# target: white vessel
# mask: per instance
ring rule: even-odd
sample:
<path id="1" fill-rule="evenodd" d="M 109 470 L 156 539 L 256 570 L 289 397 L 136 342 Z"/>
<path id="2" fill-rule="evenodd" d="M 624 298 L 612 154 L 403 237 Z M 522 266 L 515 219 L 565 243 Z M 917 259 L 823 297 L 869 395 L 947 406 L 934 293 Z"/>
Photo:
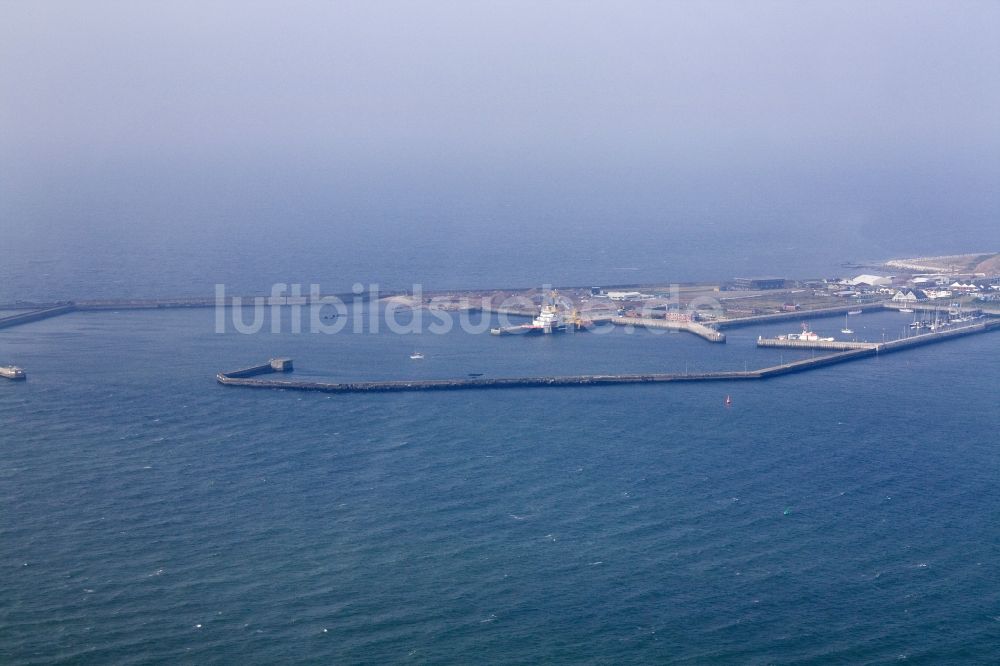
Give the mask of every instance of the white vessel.
<path id="1" fill-rule="evenodd" d="M 0 366 L 0 377 L 2 377 L 13 380 L 22 380 L 26 379 L 26 375 L 22 368 L 12 365 L 10 366 Z"/>
<path id="2" fill-rule="evenodd" d="M 518 334 L 531 335 L 561 333 L 567 331 L 569 327 L 563 315 L 556 302 L 557 292 L 552 291 L 546 303 L 542 305 L 539 313 L 531 323 L 509 328 L 496 327 L 491 329 L 492 335 L 507 335 Z"/>
<path id="3" fill-rule="evenodd" d="M 419 352 L 414 352 L 410 355 L 410 359 L 415 360 L 419 360 L 424 358 L 423 354 Z"/>
<path id="4" fill-rule="evenodd" d="M 834 337 L 822 337 L 813 331 L 809 330 L 807 322 L 802 322 L 802 333 L 794 333 L 778 336 L 778 340 L 794 340 L 814 342 L 823 341 L 834 341 Z"/>
<path id="5" fill-rule="evenodd" d="M 528 328 L 528 333 L 535 333 L 548 334 L 566 331 L 567 327 L 561 313 L 555 303 L 553 297 L 548 304 L 543 305 L 539 314 Z"/>
<path id="6" fill-rule="evenodd" d="M 847 320 L 847 316 L 845 316 L 845 322 L 844 326 L 841 330 L 842 335 L 843 334 L 853 334 L 854 332 L 849 326 Z"/>

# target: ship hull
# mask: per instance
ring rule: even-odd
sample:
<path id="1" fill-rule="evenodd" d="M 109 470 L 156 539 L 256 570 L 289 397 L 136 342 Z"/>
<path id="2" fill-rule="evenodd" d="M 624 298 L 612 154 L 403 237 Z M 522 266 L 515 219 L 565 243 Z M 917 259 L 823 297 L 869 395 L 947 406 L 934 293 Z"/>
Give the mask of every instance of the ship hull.
<path id="1" fill-rule="evenodd" d="M 560 333 L 564 333 L 568 330 L 566 324 L 554 327 L 543 327 L 529 326 L 525 328 L 524 334 L 529 335 L 546 335 Z"/>

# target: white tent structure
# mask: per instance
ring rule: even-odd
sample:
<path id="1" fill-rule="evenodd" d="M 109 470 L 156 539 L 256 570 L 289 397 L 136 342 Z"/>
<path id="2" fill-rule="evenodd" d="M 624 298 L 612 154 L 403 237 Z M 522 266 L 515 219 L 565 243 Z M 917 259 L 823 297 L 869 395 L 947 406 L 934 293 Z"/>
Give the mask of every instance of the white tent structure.
<path id="1" fill-rule="evenodd" d="M 860 285 L 865 285 L 874 287 L 881 286 L 887 286 L 892 283 L 892 279 L 888 277 L 866 274 L 862 274 L 850 280 L 850 284 L 857 286 Z"/>

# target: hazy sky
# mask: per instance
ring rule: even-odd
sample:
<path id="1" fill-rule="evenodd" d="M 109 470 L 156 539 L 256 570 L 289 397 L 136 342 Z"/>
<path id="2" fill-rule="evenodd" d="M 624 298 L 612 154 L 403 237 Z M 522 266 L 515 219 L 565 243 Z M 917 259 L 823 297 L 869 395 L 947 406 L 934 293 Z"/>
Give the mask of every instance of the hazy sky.
<path id="1" fill-rule="evenodd" d="M 928 206 L 984 232 L 1000 207 L 1000 2 L 442 2 L 76 2 L 17 1 L 0 4 L 0 229 L 41 224 L 47 207 L 68 204 L 97 218 L 126 210 L 138 218 L 178 223 L 196 209 L 216 212 L 238 198 L 248 206 L 327 207 L 331 199 L 358 202 L 484 197 L 617 199 L 623 207 L 663 195 L 662 206 L 690 207 L 714 195 L 741 206 L 782 198 L 803 206 L 843 202 L 847 209 Z"/>

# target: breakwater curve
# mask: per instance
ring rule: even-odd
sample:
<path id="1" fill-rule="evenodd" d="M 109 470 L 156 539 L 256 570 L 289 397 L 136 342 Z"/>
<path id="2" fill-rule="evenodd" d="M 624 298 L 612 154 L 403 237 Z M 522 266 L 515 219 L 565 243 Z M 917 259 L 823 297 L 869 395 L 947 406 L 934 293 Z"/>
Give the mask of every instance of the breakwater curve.
<path id="1" fill-rule="evenodd" d="M 697 382 L 759 380 L 822 368 L 832 365 L 944 341 L 968 335 L 982 333 L 1000 328 L 1000 320 L 991 320 L 946 331 L 916 336 L 894 341 L 838 351 L 834 353 L 753 370 L 726 372 L 579 375 L 493 378 L 489 377 L 442 379 L 346 382 L 341 383 L 272 379 L 266 375 L 291 371 L 293 360 L 285 358 L 273 359 L 265 364 L 234 371 L 217 373 L 216 380 L 224 386 L 309 391 L 332 393 L 384 393 L 388 392 L 557 387 L 574 387 Z"/>

